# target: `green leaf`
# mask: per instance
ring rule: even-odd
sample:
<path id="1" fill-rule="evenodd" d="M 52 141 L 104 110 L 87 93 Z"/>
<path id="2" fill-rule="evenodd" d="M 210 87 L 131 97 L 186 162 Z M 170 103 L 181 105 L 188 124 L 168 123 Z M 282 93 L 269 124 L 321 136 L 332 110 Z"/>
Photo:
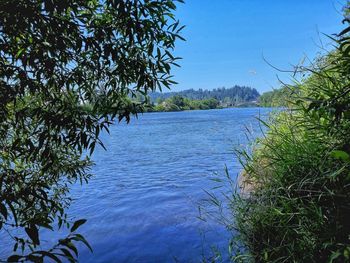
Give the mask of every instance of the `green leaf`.
<path id="1" fill-rule="evenodd" d="M 70 251 L 64 248 L 59 249 L 63 252 L 67 259 L 71 262 L 75 262 L 74 256 L 72 255 Z"/>
<path id="2" fill-rule="evenodd" d="M 86 219 L 83 219 L 75 221 L 70 231 L 73 232 L 76 230 L 87 221 Z"/>
<path id="3" fill-rule="evenodd" d="M 25 229 L 26 232 L 34 244 L 35 245 L 40 245 L 39 234 L 38 228 L 34 225 L 32 225 L 28 228 L 27 226 Z"/>
<path id="4" fill-rule="evenodd" d="M 16 56 L 16 58 L 20 57 L 20 56 L 23 52 L 25 49 L 26 48 L 20 48 L 16 54 L 15 58 Z"/>
<path id="5" fill-rule="evenodd" d="M 69 242 L 65 243 L 65 246 L 72 250 L 76 255 L 77 257 L 78 255 L 78 251 L 74 244 L 72 242 Z"/>
<path id="6" fill-rule="evenodd" d="M 330 153 L 331 155 L 331 156 L 337 159 L 339 159 L 343 161 L 348 161 L 346 162 L 350 161 L 350 155 L 344 151 L 338 150 L 334 150 Z"/>
<path id="7" fill-rule="evenodd" d="M 350 32 L 350 27 L 348 27 L 346 28 L 338 34 L 338 36 L 342 36 Z"/>
<path id="8" fill-rule="evenodd" d="M 46 257 L 48 257 L 55 261 L 55 262 L 60 263 L 62 262 L 56 255 L 50 252 L 44 251 L 40 251 L 39 253 Z"/>
<path id="9" fill-rule="evenodd" d="M 342 255 L 341 254 L 339 251 L 334 251 L 336 252 L 333 252 L 328 260 L 329 263 L 331 263 Z"/>
<path id="10" fill-rule="evenodd" d="M 26 256 L 26 261 L 28 261 L 38 263 L 43 263 L 43 257 L 34 255 L 33 254 L 29 254 L 31 255 Z"/>
<path id="11" fill-rule="evenodd" d="M 73 240 L 74 240 L 82 242 L 88 247 L 91 252 L 93 252 L 92 248 L 85 238 L 81 235 L 80 234 L 76 234 L 74 238 L 73 236 Z"/>
<path id="12" fill-rule="evenodd" d="M 8 257 L 7 262 L 18 262 L 21 258 L 22 260 L 22 256 L 18 255 L 10 255 L 12 256 Z"/>
<path id="13" fill-rule="evenodd" d="M 15 243 L 13 250 L 14 252 L 17 251 L 18 247 L 18 243 Z"/>

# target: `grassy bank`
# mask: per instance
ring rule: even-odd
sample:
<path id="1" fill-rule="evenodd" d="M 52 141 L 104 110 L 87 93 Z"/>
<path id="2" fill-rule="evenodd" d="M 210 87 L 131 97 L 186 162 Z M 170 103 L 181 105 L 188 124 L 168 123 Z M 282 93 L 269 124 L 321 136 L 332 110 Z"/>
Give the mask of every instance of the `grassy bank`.
<path id="1" fill-rule="evenodd" d="M 239 154 L 245 169 L 245 180 L 253 182 L 254 186 L 248 196 L 234 192 L 230 198 L 230 208 L 232 219 L 228 227 L 240 233 L 231 240 L 230 249 L 233 260 L 247 262 L 350 262 L 350 256 L 350 94 L 350 47 L 349 37 L 350 25 L 347 30 L 341 33 L 335 41 L 337 49 L 318 59 L 309 68 L 298 68 L 305 77 L 293 88 L 298 90 L 289 100 L 290 108 L 262 123 L 267 126 L 268 131 L 263 138 L 256 142 L 253 155 L 241 150 Z"/>

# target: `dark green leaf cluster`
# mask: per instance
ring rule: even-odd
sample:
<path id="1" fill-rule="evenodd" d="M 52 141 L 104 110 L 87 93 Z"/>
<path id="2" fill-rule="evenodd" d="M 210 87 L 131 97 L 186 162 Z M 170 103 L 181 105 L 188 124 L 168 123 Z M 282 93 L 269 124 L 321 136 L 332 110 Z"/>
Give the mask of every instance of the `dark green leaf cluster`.
<path id="1" fill-rule="evenodd" d="M 21 254 L 8 259 L 24 261 L 28 260 L 37 261 L 46 257 L 56 260 L 54 253 L 59 247 L 62 253 L 58 256 L 65 256 L 72 259 L 69 249 L 76 253 L 71 241 L 79 241 L 85 243 L 83 238 L 76 234 L 71 234 L 51 250 L 47 251 L 38 250 L 40 243 L 40 229 L 45 228 L 52 230 L 69 225 L 70 220 L 64 211 L 71 201 L 68 195 L 70 185 L 78 181 L 83 182 L 89 179 L 89 168 L 91 164 L 89 157 L 97 145 L 103 146 L 100 137 L 101 131 L 107 131 L 110 124 L 116 119 L 129 121 L 130 115 L 138 112 L 139 105 L 128 99 L 137 95 L 146 96 L 148 92 L 172 85 L 171 67 L 175 65 L 178 59 L 172 55 L 176 40 L 183 38 L 179 35 L 182 28 L 174 17 L 175 1 L 167 0 L 138 0 L 134 1 L 96 0 L 61 1 L 45 0 L 36 1 L 24 0 L 5 0 L 0 2 L 0 225 L 1 235 L 7 235 L 13 241 L 14 251 L 21 250 Z M 72 233 L 77 226 L 73 226 Z"/>

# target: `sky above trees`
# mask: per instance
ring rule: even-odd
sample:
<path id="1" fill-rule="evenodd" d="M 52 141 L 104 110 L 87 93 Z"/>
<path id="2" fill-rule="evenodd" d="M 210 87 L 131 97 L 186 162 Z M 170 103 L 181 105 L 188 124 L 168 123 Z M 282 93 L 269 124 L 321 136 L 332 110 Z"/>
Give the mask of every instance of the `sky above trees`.
<path id="1" fill-rule="evenodd" d="M 281 1 L 273 0 L 253 0 L 249 1 L 237 0 L 222 0 L 218 1 L 206 0 L 187 0 L 185 4 L 179 6 L 177 16 L 186 27 L 183 34 L 188 41 L 177 44 L 176 55 L 183 57 L 180 63 L 182 67 L 174 71 L 175 77 L 180 84 L 172 87 L 174 91 L 193 88 L 212 89 L 223 86 L 230 87 L 236 84 L 250 86 L 261 92 L 280 87 L 277 76 L 284 81 L 289 82 L 289 74 L 283 74 L 272 68 L 264 59 L 276 67 L 283 69 L 290 69 L 306 56 L 311 59 L 315 57 L 321 46 L 320 38 L 324 47 L 330 49 L 330 41 L 323 34 L 332 34 L 339 31 L 343 27 L 341 11 L 344 1 L 322 0 L 285 0 Z"/>

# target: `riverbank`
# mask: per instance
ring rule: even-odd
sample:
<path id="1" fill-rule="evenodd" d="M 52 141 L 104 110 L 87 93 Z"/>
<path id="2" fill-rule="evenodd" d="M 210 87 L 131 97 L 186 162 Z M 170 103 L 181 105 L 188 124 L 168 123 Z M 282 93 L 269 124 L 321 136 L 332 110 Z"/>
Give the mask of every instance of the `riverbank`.
<path id="1" fill-rule="evenodd" d="M 239 246 L 233 248 L 233 259 L 245 258 L 253 262 L 350 262 L 350 176 L 350 148 L 349 144 L 350 124 L 350 91 L 349 86 L 350 80 L 348 70 L 350 62 L 349 57 L 349 49 L 342 49 L 350 44 L 347 37 L 338 41 L 343 44 L 335 51 L 317 59 L 310 70 L 306 66 L 302 74 L 309 77 L 300 82 L 296 82 L 294 87 L 288 86 L 294 95 L 288 98 L 294 109 L 280 112 L 267 121 L 262 121 L 261 125 L 268 129 L 263 138 L 257 140 L 253 149 L 240 152 L 244 171 L 237 182 L 242 190 L 232 194 L 230 205 L 233 223 L 228 225 L 237 235 L 230 243 L 244 245 L 244 250 Z"/>
<path id="2" fill-rule="evenodd" d="M 146 106 L 144 112 L 179 112 L 183 111 L 202 110 L 222 109 L 239 108 L 270 108 L 258 105 L 260 104 L 248 102 L 247 103 L 243 103 L 239 104 L 236 106 L 229 106 L 225 107 L 220 105 L 213 107 L 208 106 L 198 107 L 181 107 L 174 105 L 170 105 L 154 106 Z"/>

